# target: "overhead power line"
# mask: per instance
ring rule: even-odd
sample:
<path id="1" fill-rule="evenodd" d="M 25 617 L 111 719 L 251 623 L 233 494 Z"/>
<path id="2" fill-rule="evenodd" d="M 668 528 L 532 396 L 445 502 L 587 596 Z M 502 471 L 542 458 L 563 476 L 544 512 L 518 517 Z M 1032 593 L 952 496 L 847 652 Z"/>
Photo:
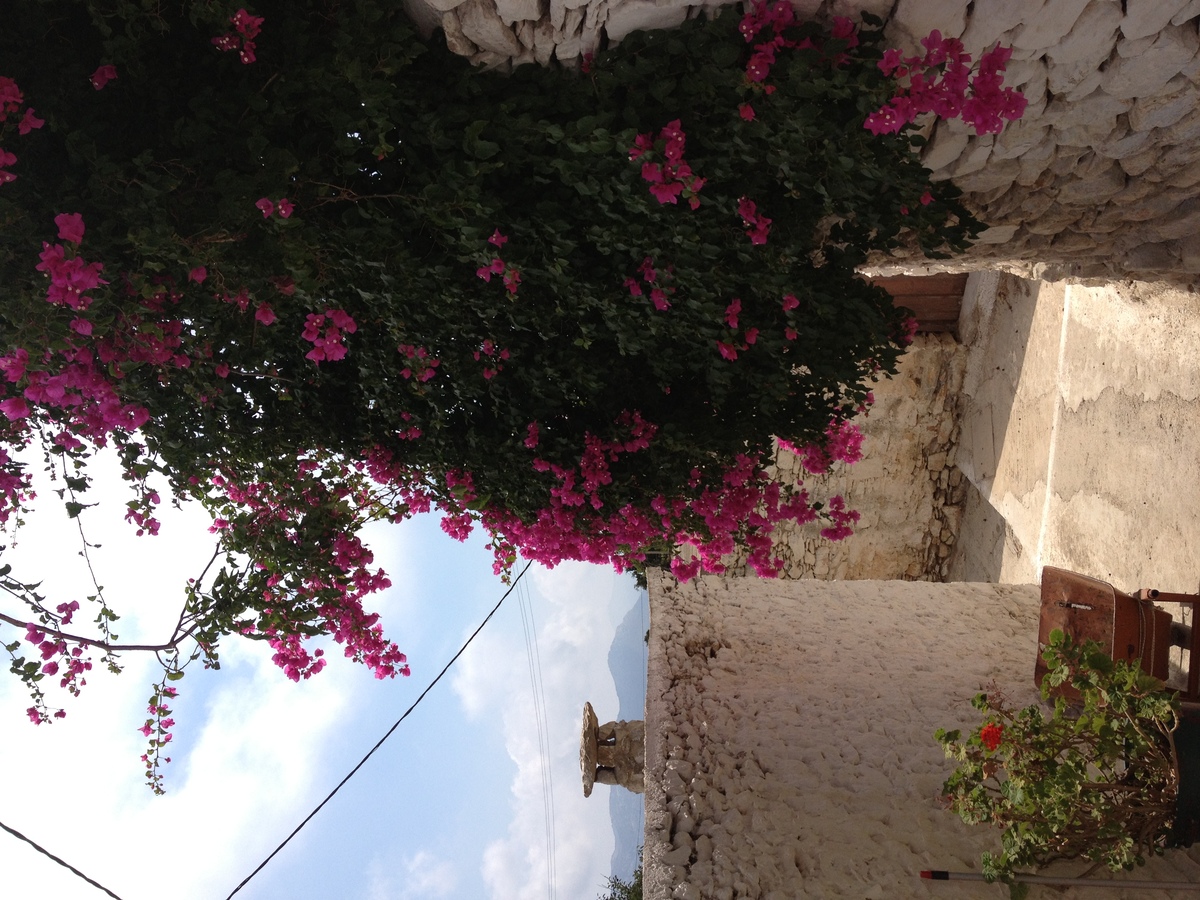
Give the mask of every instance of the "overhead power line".
<path id="1" fill-rule="evenodd" d="M 462 646 L 418 697 L 383 736 L 334 788 L 262 862 L 232 890 L 225 900 L 230 900 L 290 842 L 340 789 L 345 785 L 415 709 L 430 691 L 442 678 L 467 648 L 508 597 L 516 589 L 532 563 L 527 563 L 500 599 Z"/>
<path id="2" fill-rule="evenodd" d="M 51 853 L 31 839 L 0 821 L 0 828 L 32 846 L 40 853 L 69 870 L 80 878 L 116 900 L 123 900 L 119 896 L 55 855 Z"/>

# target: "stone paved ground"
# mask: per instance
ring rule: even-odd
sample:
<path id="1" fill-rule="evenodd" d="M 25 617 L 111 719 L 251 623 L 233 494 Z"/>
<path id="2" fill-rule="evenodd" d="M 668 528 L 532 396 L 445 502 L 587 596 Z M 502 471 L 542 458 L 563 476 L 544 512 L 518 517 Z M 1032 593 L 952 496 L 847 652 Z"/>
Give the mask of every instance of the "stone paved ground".
<path id="1" fill-rule="evenodd" d="M 1127 590 L 1143 586 L 1182 592 L 1197 592 L 1200 578 L 1200 294 L 1161 285 L 1126 282 L 1103 288 L 1032 282 L 994 275 L 972 277 L 964 307 L 962 336 L 969 349 L 958 465 L 971 485 L 950 579 L 1019 583 L 1037 582 L 1042 565 L 1054 565 L 1096 576 Z"/>

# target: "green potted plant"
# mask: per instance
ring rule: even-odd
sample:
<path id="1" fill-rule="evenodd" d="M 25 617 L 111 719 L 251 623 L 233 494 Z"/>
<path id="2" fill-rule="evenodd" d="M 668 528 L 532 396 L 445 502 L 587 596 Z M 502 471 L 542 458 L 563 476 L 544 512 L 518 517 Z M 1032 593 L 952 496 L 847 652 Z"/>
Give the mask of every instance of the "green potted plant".
<path id="1" fill-rule="evenodd" d="M 1040 704 L 1015 709 L 1001 693 L 978 694 L 971 702 L 982 714 L 981 724 L 969 733 L 939 729 L 934 736 L 959 767 L 942 786 L 947 806 L 969 824 L 987 823 L 1002 829 L 1002 851 L 981 856 L 984 879 L 1008 883 L 1014 897 L 1022 897 L 1028 886 L 1015 881 L 1019 871 L 1043 866 L 1056 860 L 1082 858 L 1093 863 L 1084 876 L 1103 866 L 1113 871 L 1131 869 L 1168 848 L 1191 843 L 1197 823 L 1190 791 L 1190 760 L 1183 748 L 1192 741 L 1196 725 L 1181 714 L 1178 696 L 1136 666 L 1114 661 L 1094 642 L 1075 643 L 1060 630 L 1054 630 L 1042 656 L 1050 667 L 1042 685 L 1042 697 L 1055 705 L 1049 714 Z M 1054 693 L 1062 685 L 1078 691 L 1078 701 Z"/>

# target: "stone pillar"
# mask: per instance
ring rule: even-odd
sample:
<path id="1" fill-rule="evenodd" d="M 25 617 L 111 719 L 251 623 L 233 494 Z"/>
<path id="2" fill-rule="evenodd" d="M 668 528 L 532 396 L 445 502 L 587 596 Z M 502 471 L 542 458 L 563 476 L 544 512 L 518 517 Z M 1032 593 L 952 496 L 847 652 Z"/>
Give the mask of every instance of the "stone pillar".
<path id="1" fill-rule="evenodd" d="M 619 721 L 600 724 L 592 706 L 589 702 L 584 705 L 580 753 L 581 772 L 585 797 L 589 797 L 595 783 L 619 785 L 635 793 L 642 793 L 644 789 L 645 733 L 643 721 Z"/>

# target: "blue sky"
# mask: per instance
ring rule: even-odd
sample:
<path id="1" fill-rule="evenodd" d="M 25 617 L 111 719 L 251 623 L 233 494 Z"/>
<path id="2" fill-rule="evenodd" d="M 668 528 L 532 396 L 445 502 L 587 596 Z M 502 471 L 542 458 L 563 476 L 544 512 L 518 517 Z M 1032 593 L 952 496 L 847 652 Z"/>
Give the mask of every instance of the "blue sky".
<path id="1" fill-rule="evenodd" d="M 398 526 L 376 526 L 367 539 L 394 586 L 376 602 L 387 632 L 409 655 L 413 676 L 383 683 L 337 655 L 320 675 L 297 686 L 276 669 L 264 644 L 227 640 L 218 673 L 189 669 L 174 708 L 178 723 L 164 798 L 143 787 L 141 724 L 155 671 L 152 659 L 127 654 L 119 677 L 96 670 L 79 698 L 57 697 L 69 716 L 50 726 L 33 727 L 23 714 L 29 699 L 15 678 L 0 670 L 0 767 L 9 774 L 0 818 L 127 900 L 161 897 L 222 899 L 283 839 L 398 719 L 506 590 L 493 572 L 481 535 L 461 545 L 443 535 L 432 515 Z M 616 626 L 639 597 L 632 579 L 598 567 L 570 563 L 551 571 L 535 567 L 450 672 L 365 766 L 293 841 L 236 896 L 240 898 L 333 897 L 353 899 L 595 897 L 608 874 L 613 845 L 605 786 L 584 800 L 577 768 L 581 705 L 590 699 L 602 719 L 616 715 L 616 698 L 606 659 Z M 121 520 L 121 487 L 107 479 L 92 492 L 101 504 L 83 514 L 89 539 L 104 545 L 93 556 L 124 642 L 154 641 L 171 630 L 185 578 L 199 572 L 212 550 L 207 518 L 196 508 L 165 517 L 160 536 L 137 538 Z M 34 514 L 3 555 L 18 577 L 45 578 L 44 591 L 58 603 L 86 590 L 76 554 L 79 546 L 55 497 L 45 488 Z M 0 832 L 6 891 L 15 896 L 82 897 L 105 896 L 16 839 Z M 521 600 L 535 627 L 545 731 L 539 735 Z M 553 787 L 553 866 L 547 863 L 546 791 Z M 0 599 L 0 611 L 21 615 L 15 601 Z M 544 777 L 542 745 L 549 748 L 549 782 Z M 5 624 L 0 631 L 7 642 L 17 634 Z"/>

